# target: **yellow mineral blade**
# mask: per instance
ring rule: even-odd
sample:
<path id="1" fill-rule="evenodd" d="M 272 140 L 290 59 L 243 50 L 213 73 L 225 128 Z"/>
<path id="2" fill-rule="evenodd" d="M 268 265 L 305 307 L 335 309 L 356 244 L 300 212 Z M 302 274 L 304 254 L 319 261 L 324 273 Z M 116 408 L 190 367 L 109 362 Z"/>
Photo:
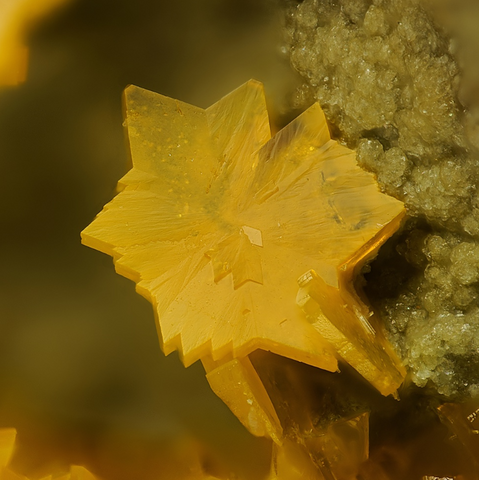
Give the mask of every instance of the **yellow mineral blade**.
<path id="1" fill-rule="evenodd" d="M 309 271 L 300 281 L 301 288 L 298 294 L 298 303 L 303 309 L 313 325 L 334 348 L 338 354 L 384 395 L 394 394 L 404 380 L 405 374 L 405 369 L 390 346 L 378 324 L 373 325 L 369 309 L 357 297 L 346 290 L 341 290 L 325 283 L 314 271 Z"/>
<path id="2" fill-rule="evenodd" d="M 221 365 L 208 368 L 208 362 L 204 362 L 207 373 L 207 379 L 212 389 L 217 396 L 221 398 L 235 415 L 252 434 L 258 436 L 265 436 L 270 438 L 276 443 L 280 445 L 283 431 L 280 422 L 265 388 L 248 357 L 234 359 Z"/>

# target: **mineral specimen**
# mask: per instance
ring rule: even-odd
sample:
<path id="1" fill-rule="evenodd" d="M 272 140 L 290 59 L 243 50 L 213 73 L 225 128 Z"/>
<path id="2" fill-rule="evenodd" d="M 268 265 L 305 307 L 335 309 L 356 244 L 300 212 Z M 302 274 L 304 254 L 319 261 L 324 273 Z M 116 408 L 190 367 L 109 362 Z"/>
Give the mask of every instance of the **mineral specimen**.
<path id="1" fill-rule="evenodd" d="M 259 348 L 331 371 L 338 369 L 334 351 L 351 364 L 385 395 L 394 393 L 404 377 L 404 371 L 382 336 L 380 327 L 354 289 L 353 280 L 361 266 L 376 253 L 381 243 L 397 229 L 403 214 L 403 204 L 380 193 L 371 175 L 357 168 L 354 153 L 331 140 L 326 122 L 318 104 L 313 106 L 271 139 L 262 87 L 259 83 L 251 81 L 205 110 L 135 87 L 129 87 L 125 92 L 126 116 L 133 168 L 120 182 L 121 192 L 82 234 L 83 243 L 113 255 L 118 272 L 136 281 L 140 292 L 155 304 L 163 350 L 167 353 L 178 348 L 186 365 L 202 358 L 209 371 L 234 358 L 242 358 Z M 295 304 L 299 278 L 303 287 L 312 279 L 311 289 L 300 293 L 300 303 L 309 315 L 309 322 Z"/>
<path id="2" fill-rule="evenodd" d="M 271 478 L 292 478 L 293 471 L 302 476 L 307 469 L 314 478 L 321 478 L 323 473 L 339 479 L 354 473 L 368 456 L 368 417 L 366 413 L 315 426 L 310 409 L 303 410 L 309 430 L 300 425 L 293 411 L 278 416 L 280 392 L 275 393 L 267 377 L 261 376 L 249 356 L 262 349 L 333 373 L 338 367 L 338 358 L 347 362 L 384 395 L 395 394 L 406 373 L 382 334 L 382 325 L 374 315 L 355 281 L 364 264 L 376 255 L 380 245 L 398 229 L 405 212 L 401 202 L 380 193 L 372 175 L 358 168 L 354 152 L 331 140 L 322 108 L 315 104 L 271 138 L 262 84 L 252 80 L 205 110 L 130 85 L 125 92 L 126 125 L 133 167 L 119 182 L 120 193 L 82 233 L 82 242 L 113 256 L 118 273 L 136 281 L 138 292 L 154 303 L 161 343 L 165 353 L 178 350 L 186 366 L 201 358 L 211 387 L 253 435 L 270 437 L 276 443 Z M 352 442 L 359 442 L 357 456 L 346 453 Z M 278 372 L 275 356 L 267 358 Z M 360 432 L 348 439 L 350 430 Z"/>

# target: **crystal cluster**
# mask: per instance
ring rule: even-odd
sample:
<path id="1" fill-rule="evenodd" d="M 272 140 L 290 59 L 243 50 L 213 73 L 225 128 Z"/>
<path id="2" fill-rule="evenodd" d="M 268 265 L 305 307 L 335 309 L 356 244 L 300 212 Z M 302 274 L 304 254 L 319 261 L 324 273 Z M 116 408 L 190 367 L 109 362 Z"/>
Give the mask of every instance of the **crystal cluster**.
<path id="1" fill-rule="evenodd" d="M 314 421 L 315 397 L 309 393 L 311 409 L 306 406 L 306 397 L 292 396 L 286 403 L 297 406 L 284 410 L 285 396 L 298 384 L 296 376 L 285 373 L 280 358 L 292 359 L 334 376 L 339 361 L 348 363 L 383 395 L 395 395 L 406 373 L 384 336 L 382 325 L 367 304 L 355 277 L 386 240 L 398 229 L 404 216 L 403 203 L 379 192 L 374 176 L 358 167 L 354 152 L 331 140 L 324 113 L 317 103 L 272 137 L 262 85 L 252 80 L 204 110 L 132 85 L 125 92 L 126 125 L 133 167 L 119 182 L 119 193 L 81 234 L 83 243 L 113 256 L 117 272 L 137 282 L 137 290 L 154 305 L 162 348 L 167 353 L 177 349 L 185 365 L 202 360 L 211 387 L 252 434 L 269 437 L 274 444 L 270 479 L 317 478 L 349 478 L 368 457 L 368 412 L 348 409 L 335 420 L 324 407 L 322 423 Z M 284 388 L 277 389 L 278 381 L 284 382 Z"/>

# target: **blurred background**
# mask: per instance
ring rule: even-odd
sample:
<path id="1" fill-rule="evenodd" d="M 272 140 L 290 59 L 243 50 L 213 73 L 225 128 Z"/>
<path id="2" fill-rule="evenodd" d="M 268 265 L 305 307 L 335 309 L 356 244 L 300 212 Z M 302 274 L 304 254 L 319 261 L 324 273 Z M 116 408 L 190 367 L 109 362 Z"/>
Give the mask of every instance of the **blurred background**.
<path id="1" fill-rule="evenodd" d="M 34 478 L 67 469 L 69 464 L 81 464 L 105 479 L 195 478 L 202 462 L 219 475 L 233 470 L 258 479 L 269 469 L 269 442 L 251 437 L 209 388 L 200 364 L 185 369 L 174 353 L 166 359 L 160 350 L 151 305 L 135 293 L 133 283 L 115 274 L 111 258 L 80 245 L 80 232 L 114 195 L 116 182 L 128 169 L 122 126 L 121 93 L 129 83 L 205 108 L 252 77 L 265 83 L 269 101 L 278 119 L 287 109 L 287 98 L 295 80 L 286 58 L 281 57 L 281 17 L 277 3 L 266 0 L 180 0 L 176 1 L 126 0 L 70 0 L 28 31 L 29 62 L 26 81 L 18 86 L 0 88 L 1 235 L 0 318 L 0 427 L 16 427 L 18 444 L 12 467 L 18 472 Z"/>

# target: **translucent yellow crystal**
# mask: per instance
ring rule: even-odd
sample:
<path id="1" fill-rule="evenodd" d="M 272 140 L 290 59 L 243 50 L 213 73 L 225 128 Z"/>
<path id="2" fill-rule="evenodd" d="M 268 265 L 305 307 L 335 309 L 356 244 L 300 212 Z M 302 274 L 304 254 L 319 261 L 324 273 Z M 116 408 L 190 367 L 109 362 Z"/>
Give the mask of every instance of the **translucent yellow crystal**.
<path id="1" fill-rule="evenodd" d="M 240 359 L 234 359 L 208 372 L 207 379 L 212 389 L 228 406 L 236 416 L 250 432 L 257 436 L 265 436 L 273 439 L 276 443 L 280 444 L 283 431 L 277 414 L 265 388 L 248 357 Z"/>
<path id="2" fill-rule="evenodd" d="M 117 272 L 137 282 L 137 290 L 153 303 L 157 316 L 161 341 L 165 354 L 178 349 L 186 366 L 203 357 L 222 363 L 245 357 L 256 349 L 263 349 L 330 371 L 337 370 L 337 352 L 354 366 L 354 357 L 344 353 L 349 349 L 365 350 L 376 340 L 380 351 L 385 345 L 378 326 L 369 325 L 369 312 L 354 290 L 352 280 L 363 263 L 374 254 L 381 243 L 398 227 L 404 212 L 402 203 L 379 192 L 373 176 L 357 167 L 354 153 L 331 139 L 324 115 L 318 104 L 314 105 L 272 138 L 261 83 L 250 81 L 206 110 L 133 86 L 125 91 L 126 123 L 133 167 L 119 182 L 121 192 L 82 233 L 83 243 L 114 256 Z M 322 282 L 319 295 L 331 295 L 327 311 L 321 316 L 342 332 L 341 342 L 334 340 L 318 324 L 319 312 L 312 320 L 297 306 L 298 282 L 305 274 L 315 276 Z M 393 353 L 388 351 L 380 357 L 380 367 L 374 353 L 369 363 L 382 370 L 382 379 L 367 374 L 368 365 L 360 371 L 384 394 L 395 392 L 405 374 Z"/>

